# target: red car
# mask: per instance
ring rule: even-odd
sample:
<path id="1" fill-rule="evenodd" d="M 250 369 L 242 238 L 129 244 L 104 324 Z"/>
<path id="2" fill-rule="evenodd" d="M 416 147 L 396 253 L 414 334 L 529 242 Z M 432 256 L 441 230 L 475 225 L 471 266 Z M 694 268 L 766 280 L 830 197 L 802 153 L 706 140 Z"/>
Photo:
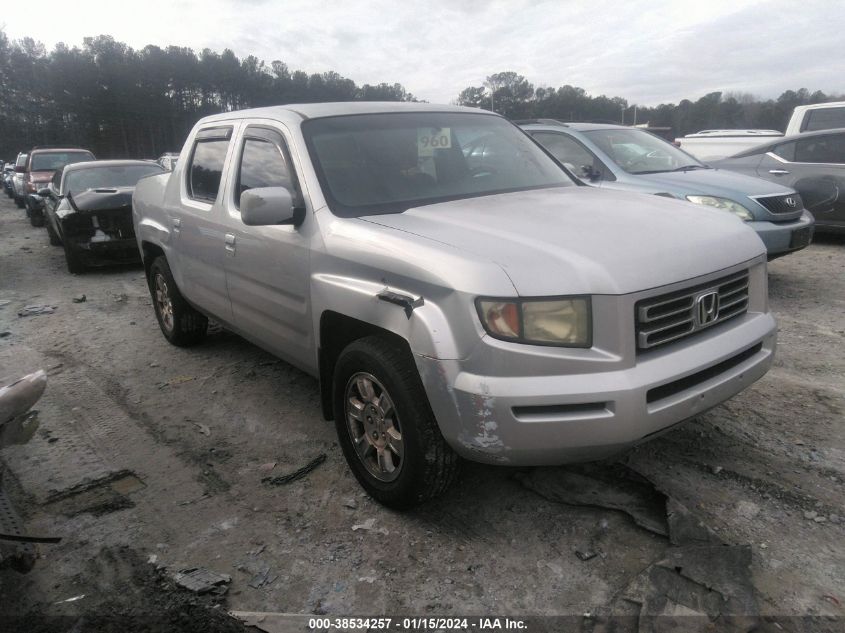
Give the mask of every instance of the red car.
<path id="1" fill-rule="evenodd" d="M 24 189 L 26 212 L 31 224 L 37 227 L 44 226 L 43 202 L 36 192 L 48 185 L 56 170 L 60 169 L 68 164 L 95 160 L 94 154 L 88 150 L 77 148 L 34 147 L 30 152 L 24 165 L 15 168 L 24 174 Z"/>

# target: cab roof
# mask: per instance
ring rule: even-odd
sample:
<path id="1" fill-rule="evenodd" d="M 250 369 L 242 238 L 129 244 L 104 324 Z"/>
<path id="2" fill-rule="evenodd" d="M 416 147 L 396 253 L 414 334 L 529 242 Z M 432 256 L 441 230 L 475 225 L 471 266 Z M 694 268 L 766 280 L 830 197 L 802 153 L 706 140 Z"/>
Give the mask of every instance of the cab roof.
<path id="1" fill-rule="evenodd" d="M 434 112 L 487 114 L 494 116 L 500 115 L 481 109 L 449 105 L 409 102 L 379 102 L 357 101 L 299 104 L 291 104 L 234 111 L 204 117 L 199 123 L 219 122 L 249 118 L 262 118 L 290 122 L 300 122 L 308 119 L 350 115 L 388 113 Z"/>

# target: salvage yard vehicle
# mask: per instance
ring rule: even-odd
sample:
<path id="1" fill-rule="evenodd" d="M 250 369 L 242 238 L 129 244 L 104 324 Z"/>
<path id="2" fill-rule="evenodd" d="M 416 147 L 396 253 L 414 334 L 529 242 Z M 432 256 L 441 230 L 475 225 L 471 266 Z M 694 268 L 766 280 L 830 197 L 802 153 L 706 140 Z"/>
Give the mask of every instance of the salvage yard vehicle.
<path id="1" fill-rule="evenodd" d="M 775 138 L 782 137 L 783 133 L 776 130 L 758 129 L 720 129 L 716 130 L 705 130 L 680 137 L 675 139 L 675 145 L 700 160 L 707 162 L 720 159 L 771 141 Z"/>
<path id="2" fill-rule="evenodd" d="M 12 182 L 14 175 L 14 162 L 8 162 L 4 164 L 2 176 L 3 179 L 2 183 L 3 189 L 7 196 L 11 198 L 14 196 L 13 184 Z"/>
<path id="3" fill-rule="evenodd" d="M 134 262 L 140 261 L 132 220 L 131 201 L 135 186 L 139 179 L 149 175 L 165 173 L 164 169 L 155 163 L 141 160 L 101 160 L 70 164 L 56 171 L 48 186 L 39 190 L 38 194 L 44 201 L 44 213 L 50 245 L 63 246 L 69 273 L 80 273 L 89 265 Z"/>
<path id="4" fill-rule="evenodd" d="M 24 208 L 26 192 L 24 179 L 25 169 L 27 158 L 27 154 L 19 153 L 15 161 L 14 174 L 12 180 L 12 196 L 16 205 L 20 208 Z"/>
<path id="5" fill-rule="evenodd" d="M 538 145 L 500 115 L 468 108 L 424 103 L 293 104 L 203 117 L 190 133 L 173 174 L 143 178 L 136 187 L 132 213 L 155 311 L 163 336 L 174 345 L 189 346 L 204 339 L 209 318 L 318 378 L 324 417 L 334 420 L 345 458 L 358 481 L 378 502 L 404 509 L 442 493 L 455 478 L 460 457 L 491 464 L 536 465 L 595 460 L 618 452 L 714 407 L 763 376 L 772 363 L 777 329 L 767 302 L 766 251 L 756 233 L 727 213 L 659 197 L 580 186 Z M 463 152 L 483 136 L 492 150 L 472 159 Z"/>
<path id="6" fill-rule="evenodd" d="M 523 122 L 522 127 L 559 161 L 586 184 L 606 189 L 614 189 L 672 197 L 699 205 L 723 210 L 744 221 L 756 231 L 765 244 L 770 259 L 805 248 L 811 242 L 814 222 L 812 215 L 804 209 L 800 196 L 786 183 L 773 184 L 759 178 L 711 168 L 668 142 L 641 129 L 609 124 L 544 122 L 540 123 Z"/>
<path id="7" fill-rule="evenodd" d="M 814 215 L 816 232 L 845 232 L 845 128 L 810 132 L 788 136 L 711 164 L 712 166 L 762 178 L 791 187 L 798 191 L 805 206 Z"/>
<path id="8" fill-rule="evenodd" d="M 26 212 L 32 226 L 40 227 L 44 225 L 43 199 L 36 193 L 49 183 L 56 170 L 66 165 L 78 162 L 95 160 L 95 156 L 89 150 L 75 148 L 34 147 L 28 154 L 23 170 Z"/>
<path id="9" fill-rule="evenodd" d="M 789 136 L 817 131 L 845 128 L 845 102 L 840 101 L 799 106 L 795 107 L 784 133 Z"/>

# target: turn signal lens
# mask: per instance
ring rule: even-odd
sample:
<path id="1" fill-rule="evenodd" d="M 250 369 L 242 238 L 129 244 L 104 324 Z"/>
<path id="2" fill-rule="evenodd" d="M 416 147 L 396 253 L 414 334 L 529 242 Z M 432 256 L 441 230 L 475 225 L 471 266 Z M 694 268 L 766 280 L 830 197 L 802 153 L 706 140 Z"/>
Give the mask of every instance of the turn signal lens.
<path id="1" fill-rule="evenodd" d="M 487 330 L 496 335 L 507 338 L 519 338 L 521 330 L 518 307 L 516 303 L 510 302 L 488 301 L 481 300 L 479 304 L 482 314 L 482 320 L 485 324 Z"/>

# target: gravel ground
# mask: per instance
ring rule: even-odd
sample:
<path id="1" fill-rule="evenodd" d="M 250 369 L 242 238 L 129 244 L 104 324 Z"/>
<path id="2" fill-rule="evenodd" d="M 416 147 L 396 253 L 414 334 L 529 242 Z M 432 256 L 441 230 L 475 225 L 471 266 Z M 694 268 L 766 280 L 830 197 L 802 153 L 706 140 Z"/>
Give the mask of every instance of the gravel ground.
<path id="1" fill-rule="evenodd" d="M 62 536 L 59 545 L 39 545 L 39 559 L 30 574 L 0 571 L 0 603 L 8 614 L 77 615 L 158 613 L 179 608 L 344 615 L 389 613 L 426 615 L 610 613 L 623 608 L 618 599 L 635 577 L 667 553 L 667 538 L 638 527 L 627 514 L 605 508 L 566 505 L 524 486 L 514 470 L 467 464 L 457 485 L 444 497 L 404 515 L 381 508 L 362 493 L 345 464 L 331 424 L 321 419 L 316 381 L 226 331 L 215 331 L 202 346 L 188 350 L 171 347 L 159 332 L 140 268 L 108 268 L 70 276 L 60 248 L 48 246 L 46 231 L 30 227 L 22 212 L 4 197 L 0 203 L 0 305 L 0 370 L 0 378 L 45 367 L 50 381 L 30 425 L 39 425 L 30 442 L 1 449 L 5 481 L 31 533 Z M 776 365 L 765 378 L 731 401 L 620 458 L 690 510 L 725 543 L 751 545 L 750 573 L 760 614 L 777 618 L 800 615 L 842 617 L 845 600 L 845 505 L 842 498 L 845 467 L 845 239 L 820 236 L 810 248 L 770 263 L 770 297 L 781 328 Z M 204 567 L 232 577 L 226 597 L 198 598 L 176 589 L 168 579 L 176 569 Z M 324 452 L 326 461 L 301 480 L 280 487 L 262 483 L 262 478 L 292 472 Z M 33 303 L 56 306 L 53 314 L 19 317 L 18 310 Z M 576 554 L 588 548 L 599 554 L 586 561 Z M 548 469 L 552 478 L 568 469 Z"/>

